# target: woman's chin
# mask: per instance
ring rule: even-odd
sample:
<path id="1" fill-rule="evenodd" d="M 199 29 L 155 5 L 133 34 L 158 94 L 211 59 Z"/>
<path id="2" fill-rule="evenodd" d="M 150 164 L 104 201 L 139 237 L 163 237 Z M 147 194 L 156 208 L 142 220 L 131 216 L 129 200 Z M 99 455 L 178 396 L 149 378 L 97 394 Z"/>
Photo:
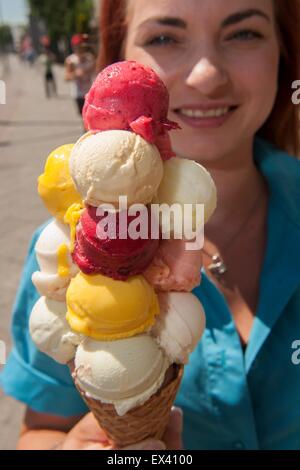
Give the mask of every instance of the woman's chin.
<path id="1" fill-rule="evenodd" d="M 225 158 L 225 157 L 231 150 L 227 151 L 225 145 L 217 142 L 212 142 L 208 143 L 202 142 L 199 146 L 199 140 L 193 145 L 192 141 L 189 146 L 175 145 L 172 146 L 177 156 L 191 160 L 193 160 L 204 165 L 207 164 L 212 164 Z"/>

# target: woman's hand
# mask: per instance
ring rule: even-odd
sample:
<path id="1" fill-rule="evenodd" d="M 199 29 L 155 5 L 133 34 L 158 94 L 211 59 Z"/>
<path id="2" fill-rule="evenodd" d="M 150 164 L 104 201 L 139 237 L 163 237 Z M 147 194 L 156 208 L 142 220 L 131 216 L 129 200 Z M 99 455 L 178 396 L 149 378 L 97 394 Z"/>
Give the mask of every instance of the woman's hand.
<path id="1" fill-rule="evenodd" d="M 99 426 L 96 420 L 90 412 L 83 417 L 64 418 L 56 416 L 39 413 L 28 408 L 25 414 L 25 418 L 17 448 L 19 450 L 116 450 L 116 448 L 109 443 L 104 432 Z M 123 448 L 123 450 L 161 450 L 165 449 L 174 450 L 178 450 L 182 449 L 182 442 L 181 438 L 182 428 L 182 412 L 179 408 L 173 407 L 170 414 L 170 418 L 164 435 L 161 441 L 152 439 L 149 439 Z"/>
<path id="2" fill-rule="evenodd" d="M 77 423 L 71 431 L 67 435 L 61 445 L 57 446 L 57 449 L 64 450 L 116 450 L 116 448 L 109 443 L 104 432 L 100 427 L 93 415 L 89 413 Z M 182 440 L 181 436 L 182 430 L 182 412 L 180 408 L 173 407 L 170 415 L 170 419 L 166 430 L 162 440 L 147 439 L 147 440 L 121 448 L 124 450 L 162 450 L 166 449 L 173 450 L 177 450 L 182 449 Z"/>

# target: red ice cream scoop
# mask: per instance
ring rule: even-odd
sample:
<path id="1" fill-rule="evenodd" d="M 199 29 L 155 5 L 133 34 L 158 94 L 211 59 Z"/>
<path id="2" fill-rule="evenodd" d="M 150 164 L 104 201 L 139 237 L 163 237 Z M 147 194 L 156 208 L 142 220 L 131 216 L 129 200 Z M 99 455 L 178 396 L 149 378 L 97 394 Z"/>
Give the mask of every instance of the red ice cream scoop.
<path id="1" fill-rule="evenodd" d="M 130 276 L 140 274 L 146 269 L 153 259 L 158 248 L 159 243 L 159 239 L 151 239 L 151 211 L 146 207 L 145 220 L 148 227 L 145 232 L 147 239 L 140 238 L 134 239 L 130 237 L 131 233 L 128 229 L 131 223 L 137 222 L 139 215 L 131 216 L 127 214 L 127 224 L 124 231 L 121 223 L 122 217 L 119 212 L 107 219 L 107 214 L 101 215 L 97 215 L 97 207 L 88 206 L 83 212 L 77 225 L 75 245 L 72 257 L 82 272 L 86 274 L 102 274 L 117 280 L 125 280 Z M 102 222 L 105 216 L 109 223 L 109 227 L 112 232 L 108 233 L 108 226 Z M 114 235 L 109 236 L 113 232 L 116 238 L 112 238 Z M 126 239 L 119 238 L 123 236 Z"/>
<path id="2" fill-rule="evenodd" d="M 179 129 L 179 125 L 167 119 L 169 104 L 169 96 L 168 91 L 163 82 L 152 69 L 139 64 L 133 61 L 123 61 L 111 65 L 100 72 L 86 96 L 83 111 L 83 118 L 86 129 L 91 131 L 120 130 L 130 130 L 138 134 L 151 144 L 156 144 L 164 161 L 175 155 L 171 148 L 168 130 Z"/>

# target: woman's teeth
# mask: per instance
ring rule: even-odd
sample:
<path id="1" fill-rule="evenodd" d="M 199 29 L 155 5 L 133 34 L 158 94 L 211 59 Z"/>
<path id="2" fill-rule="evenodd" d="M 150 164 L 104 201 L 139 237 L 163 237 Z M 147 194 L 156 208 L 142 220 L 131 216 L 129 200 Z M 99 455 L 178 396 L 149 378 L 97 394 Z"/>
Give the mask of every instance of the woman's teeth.
<path id="1" fill-rule="evenodd" d="M 220 108 L 208 110 L 207 111 L 197 110 L 188 109 L 184 108 L 180 109 L 180 113 L 188 117 L 195 118 L 201 118 L 218 117 L 222 116 L 226 114 L 230 111 L 230 107 L 223 107 L 225 108 Z"/>

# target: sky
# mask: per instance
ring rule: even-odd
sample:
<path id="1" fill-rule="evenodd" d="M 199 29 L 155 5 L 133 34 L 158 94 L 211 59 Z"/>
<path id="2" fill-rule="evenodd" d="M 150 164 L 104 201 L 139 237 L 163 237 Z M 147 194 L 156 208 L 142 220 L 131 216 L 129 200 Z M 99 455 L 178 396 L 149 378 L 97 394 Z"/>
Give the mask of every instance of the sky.
<path id="1" fill-rule="evenodd" d="M 26 23 L 27 17 L 27 4 L 26 0 L 0 0 L 0 24 L 2 20 L 2 22 L 10 24 L 21 24 Z"/>

